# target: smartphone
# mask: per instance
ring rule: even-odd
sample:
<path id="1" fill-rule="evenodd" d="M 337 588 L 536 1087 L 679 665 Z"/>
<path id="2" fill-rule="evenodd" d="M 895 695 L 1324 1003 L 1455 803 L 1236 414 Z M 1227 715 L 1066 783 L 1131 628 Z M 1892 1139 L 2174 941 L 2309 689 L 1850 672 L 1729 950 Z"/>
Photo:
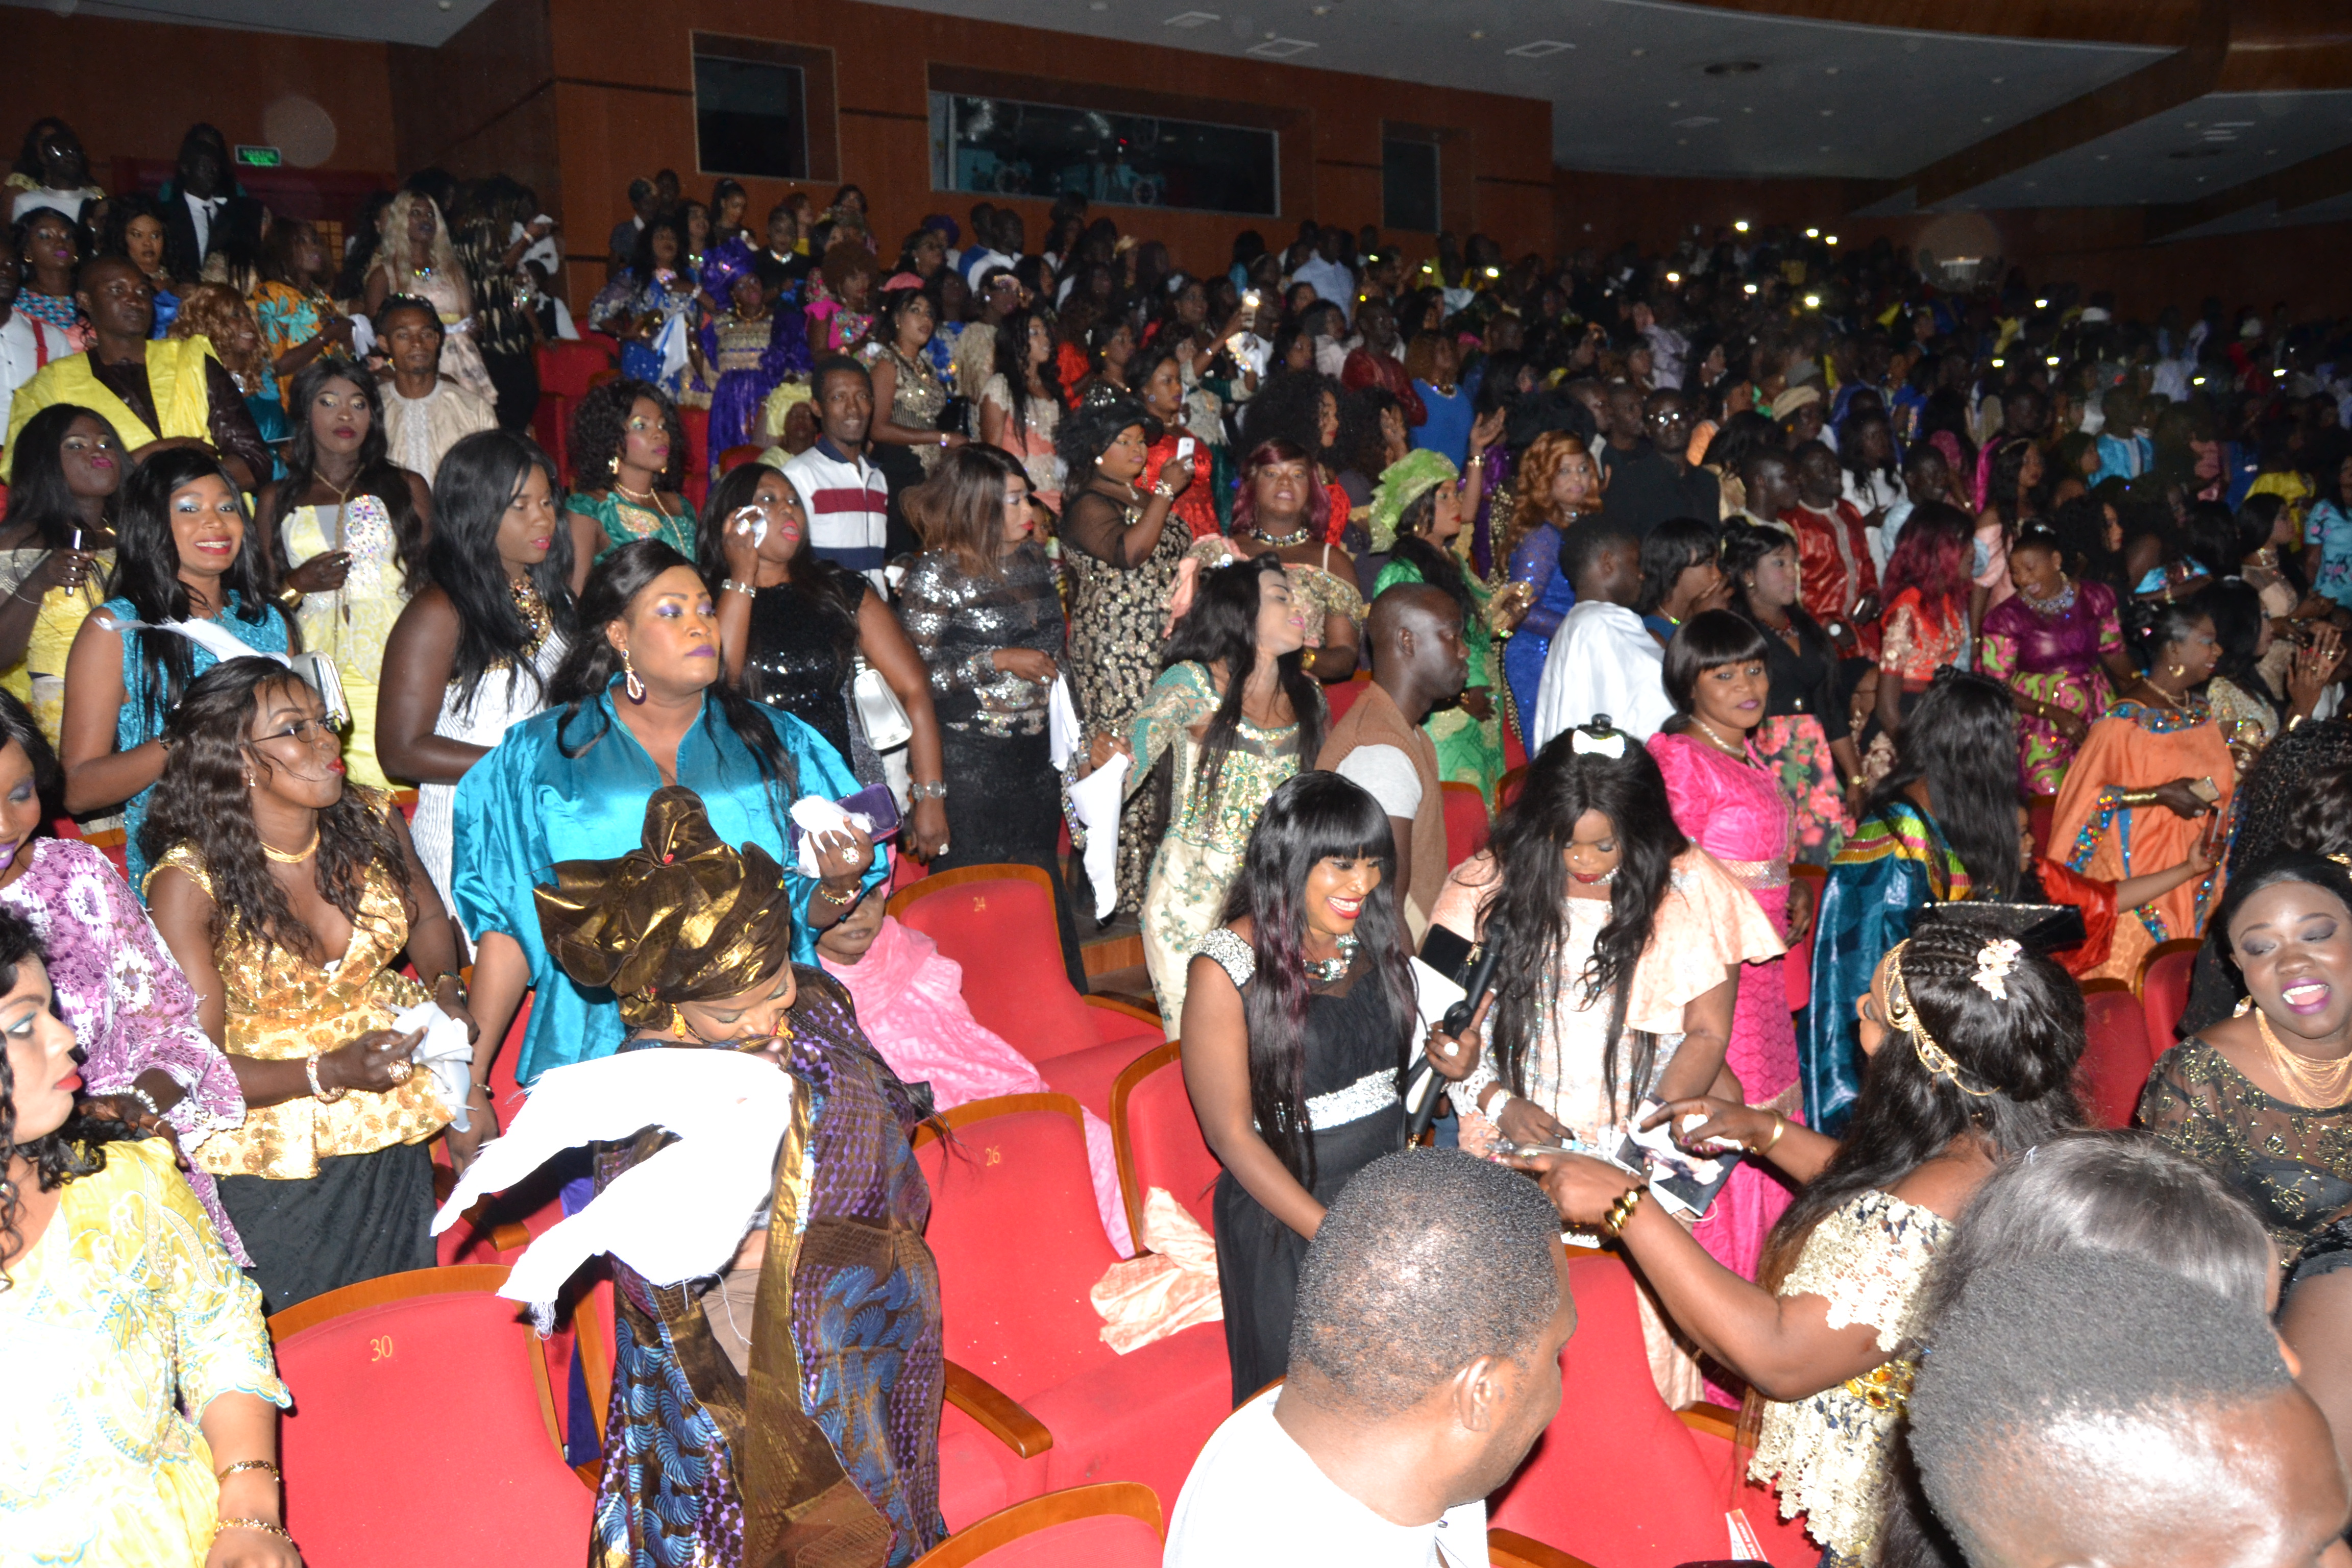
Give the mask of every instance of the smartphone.
<path id="1" fill-rule="evenodd" d="M 1259 306 L 1262 299 L 1258 290 L 1253 289 L 1244 292 L 1242 297 L 1242 303 L 1247 310 L 1255 310 Z"/>
<path id="2" fill-rule="evenodd" d="M 1175 458 L 1177 461 L 1190 461 L 1196 446 L 1195 438 L 1190 436 L 1185 436 L 1179 438 L 1176 446 Z"/>

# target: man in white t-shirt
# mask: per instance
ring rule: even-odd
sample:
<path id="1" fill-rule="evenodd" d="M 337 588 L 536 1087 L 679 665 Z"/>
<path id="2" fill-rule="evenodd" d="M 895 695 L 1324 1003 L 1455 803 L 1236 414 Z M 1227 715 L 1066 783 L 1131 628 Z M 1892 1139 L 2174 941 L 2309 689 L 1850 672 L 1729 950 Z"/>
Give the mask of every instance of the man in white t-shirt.
<path id="1" fill-rule="evenodd" d="M 1286 1382 L 1229 1415 L 1203 1448 L 1178 1498 L 1164 1552 L 1164 1568 L 1290 1568 L 1309 1563 L 1363 1568 L 1488 1568 L 1485 1498 L 1509 1477 L 1560 1406 L 1560 1353 L 1576 1323 L 1557 1212 L 1538 1186 L 1514 1172 L 1454 1152 L 1412 1150 L 1382 1158 L 1356 1175 L 1328 1207 L 1301 1268 Z"/>

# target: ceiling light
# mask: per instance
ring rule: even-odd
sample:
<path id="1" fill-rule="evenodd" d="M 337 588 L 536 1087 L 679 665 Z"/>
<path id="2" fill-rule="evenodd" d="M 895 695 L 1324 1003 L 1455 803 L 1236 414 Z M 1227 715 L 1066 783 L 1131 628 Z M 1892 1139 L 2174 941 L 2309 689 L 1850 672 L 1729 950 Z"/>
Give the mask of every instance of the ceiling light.
<path id="1" fill-rule="evenodd" d="M 2206 379 L 2203 375 L 2192 376 L 2192 384 L 2200 386 L 2206 384 Z"/>
<path id="2" fill-rule="evenodd" d="M 1484 275 L 1490 279 L 1499 279 L 1501 273 L 1499 268 L 1489 266 L 1484 268 Z"/>
<path id="3" fill-rule="evenodd" d="M 1245 52 L 1251 55 L 1269 58 L 1285 58 L 1311 49 L 1318 46 L 1310 41 L 1270 36 L 1266 40 L 1252 47 Z"/>
<path id="4" fill-rule="evenodd" d="M 1829 246 L 1834 246 L 1838 244 L 1838 237 L 1833 234 L 1823 236 L 1824 243 Z"/>
<path id="5" fill-rule="evenodd" d="M 1803 303 L 1808 310 L 1819 310 L 1821 303 L 1821 298 L 1816 294 L 1804 295 Z"/>
<path id="6" fill-rule="evenodd" d="M 1713 77 L 1729 77 L 1749 75 L 1763 69 L 1761 62 L 1743 59 L 1713 62 L 1702 68 L 1704 74 Z"/>
<path id="7" fill-rule="evenodd" d="M 1821 236 L 1818 227 L 1808 226 L 1804 231 L 1806 238 L 1816 239 Z"/>
<path id="8" fill-rule="evenodd" d="M 1474 42 L 1483 40 L 1486 35 L 1482 28 L 1471 31 L 1470 37 Z"/>
<path id="9" fill-rule="evenodd" d="M 2061 363 L 2061 357 L 2055 354 L 2046 355 L 2046 363 L 2053 368 L 2057 367 Z"/>
<path id="10" fill-rule="evenodd" d="M 1682 281 L 1681 275 L 1677 272 L 1670 271 L 1664 274 L 1665 279 L 1670 285 L 1678 285 Z"/>
<path id="11" fill-rule="evenodd" d="M 1996 369 L 2002 368 L 2005 363 L 2001 357 L 1994 357 L 1990 362 L 1991 367 Z"/>
<path id="12" fill-rule="evenodd" d="M 1742 219 L 1735 221 L 1734 227 L 1737 232 L 1744 234 L 1750 228 L 1748 220 Z"/>
<path id="13" fill-rule="evenodd" d="M 1758 293 L 1758 285 L 1751 282 L 1744 285 L 1744 290 L 1747 295 L 1752 296 Z"/>
<path id="14" fill-rule="evenodd" d="M 2272 373 L 2274 377 L 2284 377 L 2288 372 L 2283 367 L 2279 368 L 2275 368 Z"/>
<path id="15" fill-rule="evenodd" d="M 1538 58 L 1576 47 L 1573 43 L 1553 39 L 1538 39 L 1506 51 L 1507 55 L 1526 58 Z"/>
<path id="16" fill-rule="evenodd" d="M 2034 309 L 2039 310 L 2047 310 L 2050 302 L 2046 298 L 2037 298 L 2034 301 Z"/>

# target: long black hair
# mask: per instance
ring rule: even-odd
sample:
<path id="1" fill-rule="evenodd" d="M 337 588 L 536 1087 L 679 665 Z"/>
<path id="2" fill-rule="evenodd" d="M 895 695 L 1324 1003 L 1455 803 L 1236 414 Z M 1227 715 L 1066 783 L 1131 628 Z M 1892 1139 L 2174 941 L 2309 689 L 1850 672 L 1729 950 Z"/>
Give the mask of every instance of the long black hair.
<path id="1" fill-rule="evenodd" d="M 208 449 L 176 447 L 159 452 L 133 468 L 123 485 L 117 532 L 117 560 L 107 586 L 108 596 L 128 599 L 138 620 L 153 625 L 189 618 L 192 611 L 188 591 L 178 576 L 181 565 L 171 518 L 170 499 L 174 491 L 206 476 L 220 479 L 245 510 L 238 486 Z M 226 597 L 234 595 L 236 618 L 257 626 L 279 611 L 274 601 L 278 587 L 268 542 L 247 513 L 239 553 L 219 580 L 225 601 L 215 612 L 231 614 Z M 192 643 L 173 632 L 125 632 L 137 640 L 143 668 L 148 732 L 161 731 L 164 714 L 181 701 L 194 678 Z M 289 618 L 285 625 L 289 647 L 299 647 L 299 632 Z"/>
<path id="2" fill-rule="evenodd" d="M 1029 336 L 1033 321 L 1045 321 L 1049 343 L 1053 336 L 1050 319 L 1038 310 L 1021 310 L 1009 314 L 995 329 L 994 348 L 996 368 L 1005 378 L 1008 393 L 1007 428 L 1012 440 L 1024 441 L 1028 428 L 1030 395 L 1027 389 Z M 1064 403 L 1056 353 L 1050 352 L 1037 369 L 1044 394 L 1057 409 Z"/>
<path id="3" fill-rule="evenodd" d="M 1315 1180 L 1314 1152 L 1305 1109 L 1305 1037 L 1310 990 L 1302 955 L 1306 932 L 1305 891 L 1308 874 L 1324 858 L 1373 858 L 1381 865 L 1381 882 L 1366 900 L 1355 927 L 1364 971 L 1355 983 L 1380 986 L 1387 1003 L 1386 1016 L 1398 1025 L 1394 1065 L 1404 1068 L 1415 1015 L 1405 926 L 1394 890 L 1397 856 L 1384 809 L 1362 788 L 1334 773 L 1307 771 L 1286 780 L 1269 797 L 1250 836 L 1242 868 L 1227 893 L 1223 921 L 1252 921 L 1255 973 L 1243 998 L 1247 1029 L 1251 1104 L 1260 1136 L 1302 1185 Z"/>
<path id="4" fill-rule="evenodd" d="M 105 1143 L 139 1138 L 143 1134 L 124 1121 L 89 1117 L 86 1101 L 79 1100 L 62 1126 L 38 1138 L 19 1142 L 16 1135 L 16 1112 L 13 1068 L 5 1051 L 0 1051 L 0 1163 L 20 1154 L 33 1165 L 38 1190 L 50 1193 L 68 1182 L 100 1171 L 105 1163 Z M 0 906 L 0 993 L 13 990 L 27 959 L 47 961 L 44 946 L 29 923 L 14 910 Z M 26 1195 L 11 1183 L 0 1182 L 0 1292 L 15 1288 L 4 1264 L 25 1243 L 21 1225 Z"/>
<path id="5" fill-rule="evenodd" d="M 2273 689 L 2262 671 L 2255 655 L 2267 617 L 2258 590 L 2239 577 L 2226 577 L 2205 589 L 2196 597 L 2213 625 L 2219 656 L 2211 676 L 2227 680 L 2250 696 L 2276 702 L 2282 694 Z"/>
<path id="6" fill-rule="evenodd" d="M 1194 788 L 1203 799 L 1214 794 L 1224 763 L 1239 739 L 1245 686 L 1257 660 L 1256 628 L 1263 584 L 1269 577 L 1286 582 L 1282 563 L 1272 552 L 1203 573 L 1192 605 L 1171 630 L 1160 666 L 1164 670 L 1189 660 L 1207 668 L 1222 660 L 1228 673 L 1226 689 L 1203 734 Z M 1303 763 L 1311 763 L 1319 752 L 1325 728 L 1325 705 L 1318 685 L 1305 672 L 1303 650 L 1294 650 L 1277 658 L 1279 684 L 1293 710 L 1297 725 L 1297 753 Z"/>
<path id="7" fill-rule="evenodd" d="M 808 617 L 833 646 L 842 665 L 846 666 L 858 646 L 857 610 L 864 598 L 865 579 L 816 554 L 809 546 L 804 524 L 800 546 L 791 560 L 785 584 L 761 590 L 761 594 L 789 594 L 798 616 Z M 761 462 L 740 463 L 712 486 L 700 515 L 698 531 L 698 570 L 714 597 L 730 574 L 723 553 L 724 531 L 732 514 L 751 503 L 761 483 L 768 478 L 783 479 L 779 469 Z M 746 693 L 757 700 L 768 700 L 760 659 L 755 655 L 745 659 L 742 679 Z"/>
<path id="8" fill-rule="evenodd" d="M 1865 818 L 1897 807 L 1908 784 L 1924 780 L 1933 806 L 1929 816 L 1965 868 L 1970 881 L 1969 899 L 2006 902 L 2020 887 L 2021 847 L 2016 815 L 2019 800 L 2016 771 L 2014 709 L 2005 687 L 1984 677 L 1948 667 L 1938 671 L 1905 721 L 1895 764 L 1863 807 Z"/>
<path id="9" fill-rule="evenodd" d="M 444 455 L 434 479 L 436 515 L 425 556 L 425 574 L 447 596 L 459 622 L 448 683 L 458 689 L 460 711 L 470 709 L 487 672 L 509 664 L 544 695 L 545 684 L 534 661 L 530 627 L 516 605 L 496 546 L 502 519 L 534 468 L 545 477 L 551 502 L 560 510 L 562 491 L 553 462 L 530 437 L 492 429 L 464 437 Z M 576 637 L 578 624 L 570 583 L 572 557 L 572 536 L 558 516 L 548 554 L 529 574 L 549 612 L 554 631 L 569 641 Z"/>
<path id="10" fill-rule="evenodd" d="M 548 686 L 548 705 L 563 707 L 556 730 L 558 750 L 574 759 L 603 739 L 609 724 L 600 712 L 585 726 L 580 722 L 584 709 L 609 690 L 624 671 L 622 657 L 604 632 L 607 625 L 625 618 L 629 606 L 657 577 L 677 567 L 694 572 L 694 564 L 660 539 L 642 539 L 617 547 L 597 560 L 580 597 L 575 616 L 580 630 Z M 779 834 L 784 834 L 790 804 L 799 794 L 797 768 L 761 708 L 722 679 L 710 685 L 698 722 L 709 730 L 715 743 L 722 721 L 751 752 L 766 791 Z"/>
<path id="11" fill-rule="evenodd" d="M 271 489 L 271 505 L 256 521 L 268 542 L 275 567 L 281 578 L 292 567 L 280 532 L 284 522 L 299 506 L 317 477 L 317 448 L 309 410 L 330 381 L 343 380 L 359 392 L 370 410 L 370 426 L 362 440 L 351 495 L 373 495 L 385 506 L 393 525 L 395 562 L 401 571 L 404 588 L 413 594 L 422 584 L 425 567 L 426 525 L 416 510 L 407 472 L 390 461 L 380 389 L 374 375 L 362 364 L 341 357 L 322 355 L 303 368 L 291 383 L 285 412 L 294 432 L 285 452 L 286 474 Z"/>
<path id="12" fill-rule="evenodd" d="M 7 520 L 11 524 L 30 525 L 43 547 L 53 550 L 69 548 L 74 531 L 81 526 L 82 512 L 64 472 L 61 446 L 73 422 L 84 417 L 97 422 L 115 443 L 115 458 L 119 476 L 129 467 L 124 443 L 103 415 L 71 404 L 55 404 L 44 408 L 26 422 L 15 442 L 13 475 L 7 500 Z M 121 498 L 121 483 L 103 509 L 110 526 Z"/>
<path id="13" fill-rule="evenodd" d="M 2082 1125 L 2073 1080 L 2084 1039 L 2083 995 L 2070 976 L 2052 960 L 2026 950 L 2015 954 L 2002 981 L 2003 997 L 1974 983 L 1981 952 L 2008 932 L 1999 920 L 1963 910 L 1920 927 L 1898 950 L 1904 989 L 1926 1032 L 1958 1069 L 1958 1077 L 1929 1069 L 1917 1034 L 1891 1028 L 1868 1059 L 1848 1132 L 1822 1172 L 1801 1189 L 1768 1237 L 1757 1278 L 1769 1290 L 1786 1279 L 1817 1224 L 1864 1192 L 1889 1190 L 1965 1133 L 1975 1131 L 1997 1161 Z M 2013 752 L 2004 752 L 2003 764 L 2014 770 Z"/>
<path id="14" fill-rule="evenodd" d="M 1634 612 L 1644 616 L 1659 612 L 1685 571 L 1717 558 L 1722 534 L 1716 525 L 1693 518 L 1684 517 L 1664 521 L 1641 541 L 1640 558 L 1642 584 Z"/>
<path id="15" fill-rule="evenodd" d="M 187 843 L 201 859 L 212 887 L 211 937 L 216 942 L 236 929 L 261 941 L 264 954 L 279 942 L 319 961 L 335 956 L 323 951 L 269 870 L 247 783 L 257 753 L 250 733 L 265 688 L 302 685 L 299 678 L 275 660 L 257 656 L 223 660 L 192 683 L 164 727 L 169 756 L 139 837 L 142 854 L 155 865 L 175 846 Z M 318 812 L 319 842 L 312 870 L 319 895 L 357 925 L 370 866 L 382 866 L 415 912 L 405 856 L 388 818 L 389 798 L 360 786 L 347 785 L 335 804 Z"/>
<path id="16" fill-rule="evenodd" d="M 1635 1100 L 1646 1088 L 1655 1059 L 1655 1037 L 1636 1030 L 1631 1071 L 1620 1074 L 1621 1048 L 1635 967 L 1652 934 L 1659 904 L 1668 889 L 1672 863 L 1689 845 L 1671 814 L 1664 779 L 1655 763 L 1637 739 L 1594 725 L 1562 731 L 1530 763 L 1523 792 L 1496 822 L 1491 848 L 1500 882 L 1484 898 L 1481 942 L 1505 955 L 1497 970 L 1490 1034 L 1507 1089 L 1524 1095 L 1528 1060 L 1554 997 L 1578 987 L 1584 1003 L 1608 995 L 1611 1011 L 1602 1067 L 1613 1116 L 1621 1080 L 1630 1083 Z M 1622 858 L 1610 888 L 1611 915 L 1595 938 L 1591 959 L 1580 976 L 1559 973 L 1557 957 L 1568 935 L 1568 875 L 1565 858 L 1580 817 L 1596 811 L 1612 822 Z"/>

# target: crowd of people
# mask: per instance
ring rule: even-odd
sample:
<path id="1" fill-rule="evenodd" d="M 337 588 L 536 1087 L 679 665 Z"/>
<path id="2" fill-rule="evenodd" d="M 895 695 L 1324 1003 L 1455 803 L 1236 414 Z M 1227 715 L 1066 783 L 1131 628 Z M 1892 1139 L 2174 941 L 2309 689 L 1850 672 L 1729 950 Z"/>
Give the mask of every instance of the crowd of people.
<path id="1" fill-rule="evenodd" d="M 0 1514 L 37 1560 L 289 1567 L 264 1312 L 433 1261 L 434 1158 L 471 1170 L 512 1119 L 491 1078 L 558 1087 L 530 1147 L 574 1162 L 567 1213 L 652 1158 L 687 1085 L 802 1083 L 798 1161 L 755 1151 L 756 1211 L 684 1286 L 615 1263 L 618 1338 L 593 1553 L 645 1568 L 768 1552 L 745 1534 L 808 1510 L 895 1565 L 939 1542 L 940 1293 L 908 1136 L 937 1110 L 1045 1082 L 961 1002 L 957 967 L 882 910 L 901 867 L 1034 866 L 1052 884 L 1063 964 L 1083 992 L 1085 938 L 1131 919 L 1217 1179 L 1214 1247 L 1235 1408 L 1173 1506 L 1171 1563 L 1274 1562 L 1339 1540 L 1362 1563 L 1483 1563 L 1484 1506 L 1552 1416 L 1573 1323 L 1560 1226 L 1635 1265 L 1659 1394 L 1750 1407 L 1749 1469 L 1839 1567 L 2091 1559 L 2192 1563 L 2233 1508 L 2265 1521 L 2275 1563 L 2346 1563 L 2352 1341 L 2335 1293 L 2352 1244 L 2352 721 L 2340 715 L 2352 598 L 2352 325 L 2207 301 L 2147 321 L 2016 270 L 1951 289 L 1893 245 L 1741 225 L 1706 243 L 1513 259 L 1482 234 L 1416 253 L 1314 222 L 1200 272 L 1071 195 L 1039 236 L 989 202 L 884 240 L 857 186 L 754 212 L 733 180 L 692 201 L 667 170 L 633 184 L 604 283 L 577 324 L 556 290 L 561 238 L 523 186 L 424 171 L 353 215 L 343 253 L 238 189 L 219 132 L 194 126 L 160 193 L 100 190 L 70 126 L 43 119 L 26 134 L 0 254 L 0 1323 L 38 1354 L 0 1427 Z M 2090 1133 L 2077 1093 L 2087 985 L 2135 979 L 2168 942 L 2200 943 L 2188 1010 L 2126 1131 Z M 533 437 L 538 347 L 568 337 L 610 353 L 551 455 Z M 2119 1457 L 2118 1431 L 2201 1466 L 2199 1511 Z M 1424 1026 L 1424 987 L 1498 953 L 1467 1023 Z M 1402 1070 L 1423 1052 L 1444 1083 L 1433 1151 L 1412 1150 Z M 1095 1196 L 1113 1244 L 1132 1252 L 1108 1127 L 1087 1117 Z M 1447 786 L 1475 789 L 1493 824 L 1485 849 L 1449 854 Z M 746 1380 L 763 1342 L 802 1378 Z M 806 1487 L 743 1509 L 749 1476 Z"/>

